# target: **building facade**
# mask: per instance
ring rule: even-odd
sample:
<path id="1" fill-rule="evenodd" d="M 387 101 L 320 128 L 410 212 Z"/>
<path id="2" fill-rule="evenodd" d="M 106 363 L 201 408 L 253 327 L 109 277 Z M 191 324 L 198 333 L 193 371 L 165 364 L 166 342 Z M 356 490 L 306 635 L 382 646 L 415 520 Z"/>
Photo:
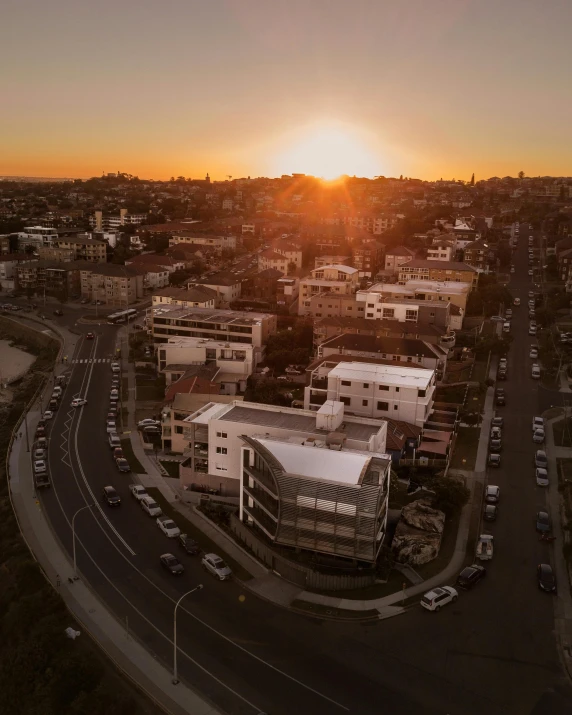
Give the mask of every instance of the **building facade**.
<path id="1" fill-rule="evenodd" d="M 99 264 L 90 268 L 81 269 L 81 296 L 91 301 L 98 300 L 108 307 L 126 307 L 144 297 L 144 272 L 140 269 L 130 266 L 111 264 Z"/>
<path id="2" fill-rule="evenodd" d="M 415 259 L 399 267 L 398 280 L 400 284 L 405 285 L 407 281 L 414 280 L 446 282 L 452 281 L 470 284 L 472 288 L 477 286 L 479 272 L 474 268 L 464 263 L 456 262 L 449 262 L 433 261 L 421 259 Z"/>
<path id="3" fill-rule="evenodd" d="M 342 265 L 331 265 L 311 270 L 310 275 L 300 280 L 299 309 L 299 315 L 311 315 L 311 298 L 316 295 L 330 293 L 334 295 L 354 295 L 359 286 L 359 271 L 353 267 Z"/>

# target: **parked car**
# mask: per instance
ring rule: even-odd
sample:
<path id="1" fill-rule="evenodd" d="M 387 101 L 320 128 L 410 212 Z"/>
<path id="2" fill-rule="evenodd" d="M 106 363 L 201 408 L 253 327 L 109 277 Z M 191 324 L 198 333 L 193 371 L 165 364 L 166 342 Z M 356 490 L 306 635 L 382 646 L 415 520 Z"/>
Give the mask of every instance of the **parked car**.
<path id="1" fill-rule="evenodd" d="M 53 311 L 53 315 L 58 316 L 60 317 L 64 315 L 63 311 L 59 309 L 57 309 Z"/>
<path id="2" fill-rule="evenodd" d="M 545 433 L 543 428 L 539 428 L 534 432 L 533 437 L 533 442 L 539 444 L 540 444 L 544 443 L 545 439 Z"/>
<path id="3" fill-rule="evenodd" d="M 108 420 L 106 424 L 106 430 L 108 434 L 117 432 L 117 430 L 115 421 Z"/>
<path id="4" fill-rule="evenodd" d="M 46 460 L 41 459 L 39 460 L 35 460 L 33 464 L 33 470 L 35 474 L 39 474 L 46 473 L 47 471 L 47 465 L 45 461 Z"/>
<path id="5" fill-rule="evenodd" d="M 544 429 L 545 425 L 545 421 L 543 417 L 534 416 L 532 419 L 532 430 L 533 434 L 538 428 Z"/>
<path id="6" fill-rule="evenodd" d="M 144 498 L 149 496 L 145 488 L 140 485 L 133 484 L 128 486 L 131 494 L 137 501 L 141 501 Z"/>
<path id="7" fill-rule="evenodd" d="M 501 456 L 500 454 L 491 452 L 488 457 L 488 463 L 490 467 L 500 467 L 501 463 Z"/>
<path id="8" fill-rule="evenodd" d="M 495 485 L 487 485 L 485 493 L 485 502 L 488 504 L 497 504 L 500 500 L 500 488 Z"/>
<path id="9" fill-rule="evenodd" d="M 501 416 L 494 416 L 491 422 L 491 426 L 496 427 L 502 428 L 504 425 L 504 418 Z"/>
<path id="10" fill-rule="evenodd" d="M 490 437 L 491 441 L 493 439 L 500 440 L 502 436 L 502 432 L 500 427 L 494 425 L 491 429 L 490 433 Z"/>
<path id="11" fill-rule="evenodd" d="M 534 457 L 535 467 L 541 467 L 547 469 L 548 467 L 548 461 L 546 453 L 544 450 L 537 450 Z"/>
<path id="12" fill-rule="evenodd" d="M 548 471 L 543 468 L 536 468 L 535 473 L 536 483 L 538 486 L 547 487 L 549 486 L 549 482 Z"/>
<path id="13" fill-rule="evenodd" d="M 476 558 L 480 560 L 492 560 L 494 553 L 494 537 L 489 534 L 481 534 L 478 540 L 476 550 Z"/>
<path id="14" fill-rule="evenodd" d="M 148 426 L 158 426 L 161 424 L 160 421 L 156 420 L 152 418 L 146 418 L 142 420 L 140 420 L 137 424 L 137 426 L 141 428 Z"/>
<path id="15" fill-rule="evenodd" d="M 491 521 L 489 522 L 495 521 L 498 515 L 498 506 L 493 504 L 486 504 L 484 508 L 483 517 L 484 521 Z"/>
<path id="16" fill-rule="evenodd" d="M 537 359 L 538 357 L 538 351 L 537 347 L 533 346 L 531 346 L 529 353 L 529 357 L 532 359 Z"/>
<path id="17" fill-rule="evenodd" d="M 486 569 L 482 566 L 478 564 L 473 564 L 464 568 L 459 575 L 457 579 L 457 584 L 462 588 L 466 590 L 475 586 L 480 580 L 486 576 Z"/>
<path id="18" fill-rule="evenodd" d="M 117 362 L 112 362 L 111 364 L 111 368 L 112 372 L 117 373 L 119 373 L 121 369 L 120 366 L 121 365 Z"/>
<path id="19" fill-rule="evenodd" d="M 556 584 L 556 580 L 554 572 L 552 568 L 549 564 L 539 564 L 537 567 L 537 578 L 539 589 L 548 592 L 556 592 L 557 589 Z"/>
<path id="20" fill-rule="evenodd" d="M 496 389 L 495 398 L 495 402 L 497 406 L 506 406 L 506 395 L 504 389 L 505 388 L 498 388 Z"/>
<path id="21" fill-rule="evenodd" d="M 169 571 L 172 575 L 182 575 L 184 572 L 184 566 L 173 554 L 167 553 L 160 556 L 160 561 L 162 566 Z"/>
<path id="22" fill-rule="evenodd" d="M 197 542 L 184 533 L 179 535 L 179 542 L 180 546 L 184 549 L 186 553 L 193 555 L 200 555 L 201 550 Z"/>
<path id="23" fill-rule="evenodd" d="M 116 433 L 111 433 L 108 437 L 108 441 L 110 448 L 114 449 L 121 446 L 121 441 L 119 437 Z"/>
<path id="24" fill-rule="evenodd" d="M 548 534 L 551 530 L 551 525 L 550 518 L 547 512 L 543 511 L 538 511 L 536 515 L 536 531 L 542 534 Z"/>
<path id="25" fill-rule="evenodd" d="M 175 538 L 181 535 L 180 530 L 175 523 L 170 517 L 166 516 L 161 516 L 156 519 L 157 525 L 163 532 L 167 537 L 171 538 Z"/>
<path id="26" fill-rule="evenodd" d="M 232 572 L 221 557 L 213 553 L 206 553 L 201 560 L 201 565 L 210 573 L 221 580 L 227 580 L 231 578 Z"/>
<path id="27" fill-rule="evenodd" d="M 44 460 L 46 457 L 46 449 L 42 448 L 35 448 L 33 454 L 34 461 L 35 460 Z"/>
<path id="28" fill-rule="evenodd" d="M 103 487 L 102 498 L 107 504 L 112 507 L 119 506 L 121 502 L 121 499 L 119 495 L 116 491 L 114 487 L 110 486 Z"/>
<path id="29" fill-rule="evenodd" d="M 51 420 L 54 416 L 54 414 L 52 410 L 45 410 L 43 414 L 43 419 L 46 420 Z"/>
<path id="30" fill-rule="evenodd" d="M 531 326 L 533 325 L 529 326 L 528 334 L 532 336 L 537 334 L 537 330 L 536 326 Z"/>
<path id="31" fill-rule="evenodd" d="M 420 602 L 421 606 L 427 610 L 437 612 L 444 606 L 450 603 L 454 603 L 458 598 L 458 592 L 453 587 L 447 586 L 435 588 L 425 593 Z"/>

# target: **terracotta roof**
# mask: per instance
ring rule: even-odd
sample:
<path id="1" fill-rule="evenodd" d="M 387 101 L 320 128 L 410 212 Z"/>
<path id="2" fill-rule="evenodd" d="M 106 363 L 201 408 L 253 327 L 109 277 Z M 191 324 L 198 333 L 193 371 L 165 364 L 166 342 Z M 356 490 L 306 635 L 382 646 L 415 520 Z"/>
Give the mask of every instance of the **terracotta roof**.
<path id="1" fill-rule="evenodd" d="M 152 264 L 169 266 L 175 268 L 178 262 L 172 257 L 167 255 L 147 254 L 142 254 L 129 259 L 126 265 Z"/>

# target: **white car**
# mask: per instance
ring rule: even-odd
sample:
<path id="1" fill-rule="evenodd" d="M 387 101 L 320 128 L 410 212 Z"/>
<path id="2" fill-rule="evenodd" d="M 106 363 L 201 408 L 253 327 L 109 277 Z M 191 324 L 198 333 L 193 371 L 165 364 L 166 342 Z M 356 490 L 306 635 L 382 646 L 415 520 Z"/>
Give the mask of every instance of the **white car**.
<path id="1" fill-rule="evenodd" d="M 166 516 L 161 516 L 156 519 L 156 523 L 166 536 L 170 538 L 175 538 L 182 534 L 180 530 L 172 519 Z"/>
<path id="2" fill-rule="evenodd" d="M 532 366 L 531 373 L 531 377 L 534 379 L 540 379 L 541 374 L 539 365 L 537 364 L 533 364 Z"/>
<path id="3" fill-rule="evenodd" d="M 38 448 L 36 449 L 35 449 L 33 454 L 34 460 L 41 460 L 45 459 L 46 455 L 46 450 L 42 448 Z"/>
<path id="4" fill-rule="evenodd" d="M 453 587 L 447 586 L 435 588 L 424 594 L 420 602 L 421 606 L 427 610 L 437 612 L 444 606 L 458 599 L 458 592 Z"/>
<path id="5" fill-rule="evenodd" d="M 144 419 L 139 421 L 137 424 L 138 427 L 154 426 L 158 426 L 161 424 L 160 421 L 150 418 L 146 418 Z"/>
<path id="6" fill-rule="evenodd" d="M 112 362 L 111 364 L 111 368 L 112 372 L 117 373 L 119 373 L 121 368 L 120 369 L 120 364 L 117 362 Z"/>
<path id="7" fill-rule="evenodd" d="M 538 429 L 543 429 L 544 431 L 545 426 L 545 422 L 543 417 L 535 416 L 532 419 L 532 429 L 533 433 Z"/>
<path id="8" fill-rule="evenodd" d="M 532 325 L 530 326 L 529 327 L 528 334 L 531 335 L 536 335 L 537 333 L 537 327 Z"/>
<path id="9" fill-rule="evenodd" d="M 536 347 L 532 346 L 531 346 L 529 354 L 529 358 L 534 359 L 538 358 L 538 350 Z"/>
<path id="10" fill-rule="evenodd" d="M 53 411 L 49 410 L 46 410 L 43 414 L 43 419 L 46 420 L 50 420 L 52 419 L 54 415 Z"/>
<path id="11" fill-rule="evenodd" d="M 221 557 L 213 553 L 207 553 L 202 557 L 201 562 L 202 566 L 214 576 L 221 580 L 227 580 L 231 578 L 232 572 Z"/>
<path id="12" fill-rule="evenodd" d="M 549 479 L 547 470 L 544 468 L 536 468 L 535 472 L 536 482 L 537 486 L 548 487 L 549 485 Z"/>
<path id="13" fill-rule="evenodd" d="M 485 498 L 485 502 L 488 504 L 497 504 L 500 499 L 500 488 L 495 485 L 489 485 L 486 487 Z"/>
<path id="14" fill-rule="evenodd" d="M 106 426 L 106 430 L 108 434 L 117 432 L 116 425 L 117 424 L 113 421 L 108 421 Z"/>
<path id="15" fill-rule="evenodd" d="M 533 269 L 529 269 L 528 271 L 528 275 L 532 277 L 534 274 L 534 273 Z"/>
<path id="16" fill-rule="evenodd" d="M 39 474 L 47 472 L 47 466 L 45 461 L 43 460 L 35 460 L 34 463 L 33 467 L 34 473 Z"/>
<path id="17" fill-rule="evenodd" d="M 145 488 L 141 485 L 131 484 L 129 488 L 131 495 L 138 501 L 144 498 L 149 496 Z"/>
<path id="18" fill-rule="evenodd" d="M 71 403 L 71 407 L 77 408 L 78 407 L 83 406 L 87 404 L 87 400 L 83 398 L 74 398 Z"/>
<path id="19" fill-rule="evenodd" d="M 513 274 L 515 273 L 515 267 L 511 267 L 510 269 L 510 273 Z"/>
<path id="20" fill-rule="evenodd" d="M 536 429 L 533 435 L 533 442 L 537 444 L 541 444 L 544 443 L 545 439 L 545 432 L 543 428 L 538 428 L 540 429 Z"/>

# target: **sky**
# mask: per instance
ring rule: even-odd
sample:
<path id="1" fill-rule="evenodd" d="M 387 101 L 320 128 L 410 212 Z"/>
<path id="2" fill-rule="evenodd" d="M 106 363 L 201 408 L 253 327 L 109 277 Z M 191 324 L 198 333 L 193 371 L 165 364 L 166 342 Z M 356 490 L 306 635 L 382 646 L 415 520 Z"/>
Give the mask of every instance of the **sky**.
<path id="1" fill-rule="evenodd" d="M 117 170 L 155 180 L 178 176 L 219 179 L 301 172 L 329 178 L 341 174 L 470 179 L 510 175 L 572 175 L 572 83 L 571 0 L 200 0 L 2 0 L 0 35 L 0 175 L 87 177 Z"/>

